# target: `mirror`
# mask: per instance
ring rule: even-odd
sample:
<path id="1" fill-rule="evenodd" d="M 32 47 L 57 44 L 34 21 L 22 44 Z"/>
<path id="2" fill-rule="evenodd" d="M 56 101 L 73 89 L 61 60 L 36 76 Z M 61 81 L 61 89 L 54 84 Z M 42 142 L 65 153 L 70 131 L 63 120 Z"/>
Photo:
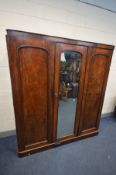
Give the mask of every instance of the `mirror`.
<path id="1" fill-rule="evenodd" d="M 78 52 L 70 51 L 66 51 L 61 54 L 60 65 L 60 79 L 59 86 L 58 111 L 58 119 L 57 134 L 57 138 L 61 138 L 60 137 L 73 134 L 75 120 L 76 108 L 77 103 L 78 99 L 79 80 L 80 74 L 80 68 L 82 55 Z"/>

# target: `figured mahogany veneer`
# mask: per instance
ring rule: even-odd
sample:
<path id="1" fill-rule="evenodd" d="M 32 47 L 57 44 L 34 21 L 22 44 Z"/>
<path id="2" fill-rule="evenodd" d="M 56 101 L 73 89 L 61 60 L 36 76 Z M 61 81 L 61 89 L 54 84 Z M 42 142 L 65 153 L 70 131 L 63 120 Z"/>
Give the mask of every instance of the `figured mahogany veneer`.
<path id="1" fill-rule="evenodd" d="M 11 78 L 13 97 L 13 101 L 15 113 L 16 125 L 18 148 L 18 155 L 22 156 L 26 155 L 43 150 L 63 144 L 83 138 L 94 135 L 98 133 L 99 124 L 101 112 L 106 86 L 109 71 L 111 59 L 114 47 L 110 45 L 100 44 L 55 37 L 48 36 L 37 34 L 18 31 L 11 30 L 7 30 L 7 37 L 6 35 L 9 60 L 10 72 Z M 61 53 L 68 50 L 75 51 L 81 53 L 82 59 L 80 74 L 80 83 L 78 95 L 78 103 L 76 111 L 75 124 L 74 129 L 74 133 L 70 135 L 65 136 L 61 138 L 57 139 L 57 132 L 58 110 L 58 100 L 60 60 Z"/>

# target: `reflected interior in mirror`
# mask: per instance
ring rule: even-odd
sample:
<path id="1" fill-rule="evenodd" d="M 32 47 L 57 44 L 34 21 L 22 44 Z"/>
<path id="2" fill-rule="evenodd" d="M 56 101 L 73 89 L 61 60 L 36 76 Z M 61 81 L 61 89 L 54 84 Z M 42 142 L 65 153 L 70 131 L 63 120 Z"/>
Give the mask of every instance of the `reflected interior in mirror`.
<path id="1" fill-rule="evenodd" d="M 78 52 L 70 51 L 66 51 L 61 54 L 60 65 L 60 76 L 59 89 L 58 114 L 58 119 L 57 134 L 57 138 L 61 138 L 60 137 L 69 135 L 73 134 L 75 119 L 76 109 L 79 85 L 80 73 L 81 57 L 83 56 Z"/>

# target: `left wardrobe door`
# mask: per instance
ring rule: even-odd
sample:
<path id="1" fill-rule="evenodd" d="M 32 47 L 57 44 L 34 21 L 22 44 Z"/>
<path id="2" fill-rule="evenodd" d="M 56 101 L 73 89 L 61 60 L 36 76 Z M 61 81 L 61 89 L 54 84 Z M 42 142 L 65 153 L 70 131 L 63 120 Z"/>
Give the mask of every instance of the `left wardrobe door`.
<path id="1" fill-rule="evenodd" d="M 11 78 L 12 85 L 13 99 L 15 113 L 16 123 L 17 136 L 18 146 L 18 153 L 20 156 L 37 151 L 46 147 L 50 147 L 52 143 L 52 139 L 53 131 L 52 133 L 53 115 L 52 109 L 53 103 L 53 98 L 52 100 L 53 92 L 53 77 L 54 71 L 53 73 L 54 67 L 54 45 L 46 40 L 46 39 L 39 35 L 34 34 L 30 34 L 23 32 L 8 30 L 6 38 L 7 40 L 8 53 L 9 57 L 9 62 Z"/>

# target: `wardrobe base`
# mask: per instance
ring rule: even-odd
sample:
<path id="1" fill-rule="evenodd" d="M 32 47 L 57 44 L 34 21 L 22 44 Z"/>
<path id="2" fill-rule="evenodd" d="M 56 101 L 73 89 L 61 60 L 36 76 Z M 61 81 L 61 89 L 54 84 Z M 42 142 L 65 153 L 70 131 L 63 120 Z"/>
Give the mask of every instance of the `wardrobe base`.
<path id="1" fill-rule="evenodd" d="M 74 136 L 73 138 L 59 139 L 58 144 L 56 144 L 57 142 L 56 143 L 52 143 L 44 145 L 40 147 L 35 147 L 31 149 L 29 149 L 22 151 L 17 151 L 18 156 L 21 157 L 27 156 L 35 153 L 50 149 L 50 148 L 54 148 L 60 146 L 64 144 L 66 144 L 79 140 L 93 136 L 97 135 L 99 132 L 99 130 L 95 130 L 97 131 L 94 131 L 88 134 L 87 132 L 87 134 L 83 134 L 79 136 Z"/>

